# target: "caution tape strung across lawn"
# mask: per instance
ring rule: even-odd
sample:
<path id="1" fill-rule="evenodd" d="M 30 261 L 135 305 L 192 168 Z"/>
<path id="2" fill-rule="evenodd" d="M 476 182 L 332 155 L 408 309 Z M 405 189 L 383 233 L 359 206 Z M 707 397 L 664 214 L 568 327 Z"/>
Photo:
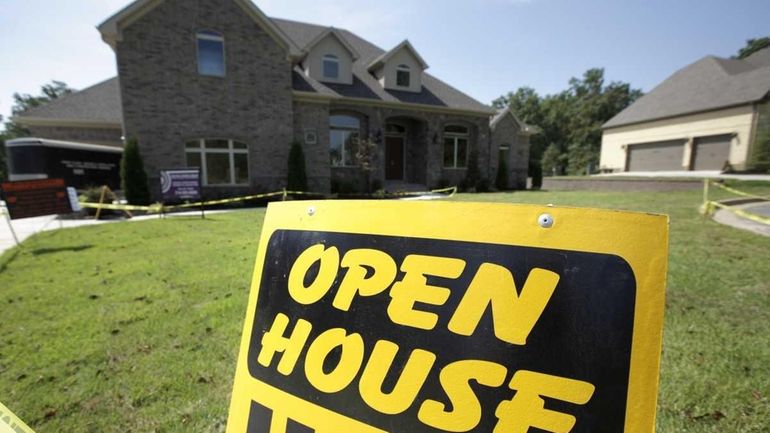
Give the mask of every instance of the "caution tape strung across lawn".
<path id="1" fill-rule="evenodd" d="M 750 198 L 755 198 L 765 200 L 770 200 L 770 197 L 752 194 L 741 191 L 727 186 L 717 182 L 709 181 L 711 185 L 715 186 L 726 191 L 742 196 Z"/>
<path id="2" fill-rule="evenodd" d="M 766 200 L 770 201 L 770 197 L 747 193 L 724 185 L 720 183 L 705 179 L 704 182 L 704 200 L 701 212 L 706 216 L 713 214 L 717 208 L 726 210 L 746 219 L 763 224 L 770 225 L 770 218 L 748 212 L 742 209 L 712 200 L 709 200 L 708 196 L 709 186 L 714 186 L 734 194 L 744 197 L 762 200 Z"/>
<path id="3" fill-rule="evenodd" d="M 222 199 L 204 201 L 177 205 L 166 205 L 159 203 L 147 206 L 116 204 L 85 202 L 80 202 L 80 206 L 84 208 L 129 211 L 145 211 L 149 213 L 167 213 L 175 210 L 199 208 L 218 205 L 234 203 L 279 196 L 283 196 L 284 200 L 287 196 L 312 196 L 323 197 L 327 194 L 302 191 L 292 191 L 282 190 L 280 191 Z M 431 194 L 438 194 L 449 193 L 445 196 L 449 198 L 453 197 L 457 191 L 457 187 L 452 187 L 432 190 L 428 191 L 410 192 L 401 192 L 386 195 L 389 197 L 396 197 L 419 196 Z"/>

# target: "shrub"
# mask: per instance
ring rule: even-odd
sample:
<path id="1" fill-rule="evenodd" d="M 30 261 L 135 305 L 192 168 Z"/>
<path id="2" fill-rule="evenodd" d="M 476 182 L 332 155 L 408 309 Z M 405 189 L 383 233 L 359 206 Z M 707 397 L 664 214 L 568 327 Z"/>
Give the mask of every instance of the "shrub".
<path id="1" fill-rule="evenodd" d="M 130 204 L 141 205 L 146 205 L 150 204 L 150 196 L 147 179 L 147 175 L 145 171 L 138 144 L 135 139 L 131 139 L 126 144 L 121 162 L 120 170 L 121 176 L 121 187 L 127 200 Z"/>
<path id="2" fill-rule="evenodd" d="M 298 141 L 294 141 L 291 146 L 288 159 L 287 182 L 287 189 L 291 191 L 307 191 L 308 187 L 307 181 L 305 160 L 302 146 Z"/>
<path id="3" fill-rule="evenodd" d="M 499 162 L 495 181 L 495 185 L 498 190 L 502 191 L 508 189 L 509 180 L 507 163 L 503 158 Z"/>

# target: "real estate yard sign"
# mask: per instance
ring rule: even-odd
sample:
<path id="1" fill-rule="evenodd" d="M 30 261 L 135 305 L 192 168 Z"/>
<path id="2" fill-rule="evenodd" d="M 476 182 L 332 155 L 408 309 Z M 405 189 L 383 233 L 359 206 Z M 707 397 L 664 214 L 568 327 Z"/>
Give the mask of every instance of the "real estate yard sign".
<path id="1" fill-rule="evenodd" d="M 201 199 L 201 182 L 200 169 L 196 168 L 186 168 L 182 169 L 164 169 L 160 170 L 161 189 L 163 201 L 172 202 L 190 200 L 197 200 Z"/>
<path id="2" fill-rule="evenodd" d="M 37 180 L 10 182 L 0 184 L 0 195 L 5 202 L 12 219 L 26 218 L 46 215 L 65 214 L 72 212 L 68 194 L 65 183 L 63 179 L 41 179 Z"/>
<path id="3" fill-rule="evenodd" d="M 667 261 L 668 217 L 637 213 L 523 205 L 471 204 L 439 202 L 358 202 L 330 201 L 271 203 L 264 222 L 239 355 L 227 431 L 231 433 L 338 432 L 469 432 L 524 433 L 531 431 L 601 433 L 652 433 L 654 428 Z"/>

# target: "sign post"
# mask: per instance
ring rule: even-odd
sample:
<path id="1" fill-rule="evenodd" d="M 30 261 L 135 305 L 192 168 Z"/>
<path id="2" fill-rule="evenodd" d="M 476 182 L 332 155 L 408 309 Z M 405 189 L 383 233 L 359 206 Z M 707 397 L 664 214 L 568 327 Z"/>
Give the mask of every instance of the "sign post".
<path id="1" fill-rule="evenodd" d="M 537 206 L 431 202 L 271 202 L 264 222 L 238 360 L 227 428 L 228 433 L 345 432 L 369 433 L 458 432 L 525 433 L 534 430 L 558 433 L 650 433 L 654 431 L 668 251 L 668 220 L 666 216 L 614 211 Z"/>
<path id="2" fill-rule="evenodd" d="M 176 202 L 197 200 L 202 201 L 201 173 L 199 168 L 180 168 L 176 169 L 164 169 L 160 170 L 161 192 L 164 202 Z M 201 203 L 201 217 L 205 219 L 204 208 Z"/>

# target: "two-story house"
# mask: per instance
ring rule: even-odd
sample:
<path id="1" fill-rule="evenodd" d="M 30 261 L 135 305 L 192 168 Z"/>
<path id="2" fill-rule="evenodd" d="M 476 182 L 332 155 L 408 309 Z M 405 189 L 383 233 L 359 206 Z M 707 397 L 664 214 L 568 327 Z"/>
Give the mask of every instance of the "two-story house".
<path id="1" fill-rule="evenodd" d="M 371 180 L 392 189 L 411 184 L 431 186 L 461 183 L 474 154 L 482 176 L 493 182 L 500 158 L 506 158 L 511 188 L 523 188 L 526 184 L 529 136 L 534 129 L 520 122 L 511 111 L 499 113 L 425 72 L 429 65 L 408 40 L 386 51 L 346 30 L 267 17 L 251 0 L 136 0 L 98 26 L 102 39 L 114 49 L 119 76 L 16 117 L 38 137 L 98 144 L 117 144 L 126 139 L 137 139 L 152 183 L 157 184 L 159 168 L 199 166 L 208 195 L 239 194 L 257 190 L 274 190 L 285 186 L 289 148 L 295 140 L 303 145 L 310 189 L 323 192 L 344 187 L 364 189 L 362 173 L 356 162 L 357 140 L 367 138 L 377 144 Z"/>

